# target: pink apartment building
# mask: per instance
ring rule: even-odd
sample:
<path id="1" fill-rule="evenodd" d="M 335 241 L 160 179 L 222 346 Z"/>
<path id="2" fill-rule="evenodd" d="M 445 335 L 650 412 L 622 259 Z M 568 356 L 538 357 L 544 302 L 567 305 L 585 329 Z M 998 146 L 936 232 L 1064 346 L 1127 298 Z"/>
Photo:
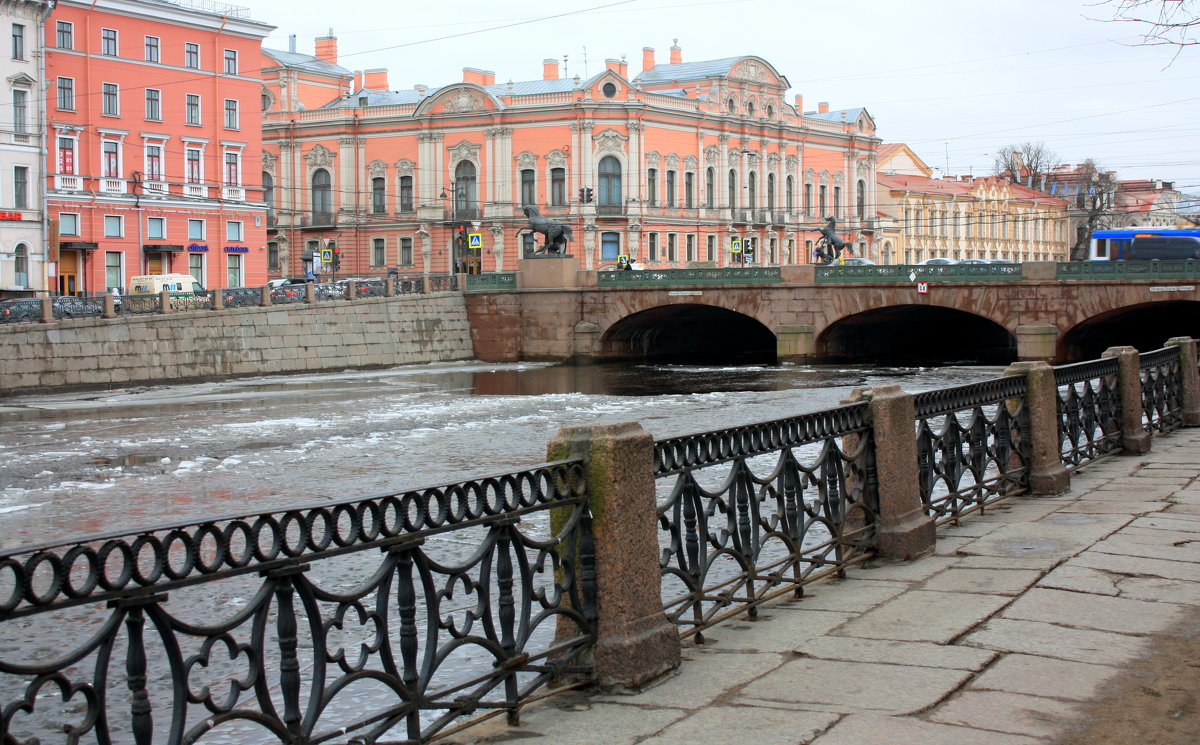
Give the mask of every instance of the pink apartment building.
<path id="1" fill-rule="evenodd" d="M 875 123 L 864 109 L 804 111 L 801 96 L 785 97 L 792 84 L 765 60 L 754 55 L 685 63 L 677 45 L 663 63 L 646 47 L 640 73 L 631 75 L 625 60 L 609 59 L 602 71 L 585 79 L 563 76 L 557 59 L 544 60 L 541 80 L 499 83 L 494 72 L 465 67 L 459 83 L 392 91 L 386 70 L 352 71 L 338 65 L 336 38 L 318 38 L 315 55 L 264 49 L 263 179 L 272 210 L 268 240 L 272 274 L 298 274 L 311 267 L 328 271 L 319 250 L 337 246 L 342 257 L 340 276 L 454 271 L 487 272 L 516 269 L 516 260 L 536 247 L 521 209 L 530 206 L 573 227 L 574 239 L 568 248 L 588 268 L 615 267 L 623 255 L 648 268 L 808 263 L 825 217 L 836 216 L 839 234 L 861 255 L 873 254 L 877 224 L 875 197 Z"/>
<path id="2" fill-rule="evenodd" d="M 51 222 L 50 262 L 55 262 L 50 284 L 62 294 L 89 294 L 127 286 L 129 277 L 152 273 L 190 273 L 207 287 L 255 285 L 265 283 L 267 211 L 262 203 L 260 45 L 272 27 L 249 19 L 243 8 L 143 0 L 60 0 L 45 23 L 47 99 L 47 207 Z"/>

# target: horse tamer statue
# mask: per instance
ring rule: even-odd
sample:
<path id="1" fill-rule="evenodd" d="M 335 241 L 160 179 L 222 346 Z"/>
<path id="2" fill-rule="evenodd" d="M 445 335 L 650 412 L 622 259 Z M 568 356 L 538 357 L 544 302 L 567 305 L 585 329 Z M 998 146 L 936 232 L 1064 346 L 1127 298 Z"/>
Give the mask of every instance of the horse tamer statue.
<path id="1" fill-rule="evenodd" d="M 528 226 L 520 232 L 528 230 L 545 235 L 545 244 L 534 253 L 540 254 L 545 253 L 564 254 L 566 250 L 566 242 L 573 239 L 571 227 L 559 221 L 543 216 L 536 207 L 529 206 L 522 209 L 529 222 Z"/>

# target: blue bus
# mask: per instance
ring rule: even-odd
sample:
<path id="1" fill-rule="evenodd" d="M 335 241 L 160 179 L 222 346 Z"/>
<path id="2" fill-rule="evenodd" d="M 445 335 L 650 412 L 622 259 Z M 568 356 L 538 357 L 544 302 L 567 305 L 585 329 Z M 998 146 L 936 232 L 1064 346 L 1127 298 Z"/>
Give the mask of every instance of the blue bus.
<path id="1" fill-rule="evenodd" d="M 1176 239 L 1180 238 L 1184 241 L 1166 241 L 1156 240 L 1149 243 L 1187 243 L 1200 242 L 1200 228 L 1163 228 L 1134 227 L 1121 229 L 1096 230 L 1091 233 L 1089 259 L 1095 261 L 1134 260 L 1141 257 L 1134 254 L 1134 239 Z M 1166 258 L 1154 254 L 1144 258 Z M 1190 254 L 1179 258 L 1193 258 Z"/>

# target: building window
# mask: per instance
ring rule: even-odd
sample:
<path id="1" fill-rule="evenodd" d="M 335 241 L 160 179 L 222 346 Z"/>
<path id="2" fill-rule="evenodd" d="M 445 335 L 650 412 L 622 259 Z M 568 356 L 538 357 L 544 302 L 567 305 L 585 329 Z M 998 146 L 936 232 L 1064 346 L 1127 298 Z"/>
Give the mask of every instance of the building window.
<path id="1" fill-rule="evenodd" d="M 785 207 L 788 212 L 791 212 L 795 210 L 794 197 L 794 178 L 790 175 L 785 178 Z"/>
<path id="2" fill-rule="evenodd" d="M 224 62 L 224 74 L 238 74 L 238 54 L 236 50 L 229 49 L 225 49 L 223 58 Z"/>
<path id="3" fill-rule="evenodd" d="M 73 49 L 73 23 L 64 21 L 56 21 L 56 46 L 61 49 L 69 50 Z"/>
<path id="4" fill-rule="evenodd" d="M 706 169 L 705 179 L 705 206 L 710 209 L 714 207 L 715 193 L 715 173 L 714 168 L 710 167 Z"/>
<path id="5" fill-rule="evenodd" d="M 656 262 L 658 259 L 658 233 L 649 233 L 647 239 L 647 262 Z"/>
<path id="6" fill-rule="evenodd" d="M 400 179 L 399 201 L 400 203 L 399 208 L 401 212 L 410 212 L 414 210 L 413 201 L 413 176 L 401 176 Z"/>
<path id="7" fill-rule="evenodd" d="M 738 190 L 737 173 L 736 169 L 730 169 L 728 176 L 727 195 L 728 206 L 732 209 L 738 208 Z"/>
<path id="8" fill-rule="evenodd" d="M 263 201 L 269 210 L 274 210 L 274 191 L 273 178 L 270 173 L 264 171 L 261 175 L 262 189 L 262 195 Z"/>
<path id="9" fill-rule="evenodd" d="M 123 237 L 123 217 L 119 215 L 106 215 L 104 218 L 104 236 L 107 238 L 116 238 Z"/>
<path id="10" fill-rule="evenodd" d="M 856 212 L 857 216 L 860 220 L 865 219 L 866 213 L 866 186 L 864 180 L 857 180 L 856 191 Z"/>
<path id="11" fill-rule="evenodd" d="M 372 251 L 371 266 L 381 267 L 386 265 L 386 260 L 385 239 L 381 238 L 374 238 L 372 241 Z"/>
<path id="12" fill-rule="evenodd" d="M 226 240 L 228 241 L 239 242 L 243 240 L 243 223 L 240 221 L 226 221 Z"/>
<path id="13" fill-rule="evenodd" d="M 828 187 L 823 184 L 819 186 L 818 195 L 818 207 L 820 216 L 827 216 L 827 195 Z"/>
<path id="14" fill-rule="evenodd" d="M 200 68 L 200 53 L 199 44 L 195 43 L 185 43 L 185 67 L 196 69 Z"/>
<path id="15" fill-rule="evenodd" d="M 101 54 L 107 56 L 118 56 L 118 47 L 117 30 L 104 28 L 101 33 L 102 37 L 101 42 Z"/>
<path id="16" fill-rule="evenodd" d="M 536 192 L 535 175 L 533 169 L 522 169 L 519 174 L 520 188 L 520 197 L 522 206 L 536 206 Z"/>
<path id="17" fill-rule="evenodd" d="M 165 239 L 166 235 L 165 218 L 161 217 L 149 217 L 147 223 L 147 233 L 149 238 L 154 239 Z"/>
<path id="18" fill-rule="evenodd" d="M 144 36 L 144 56 L 146 62 L 156 63 L 160 62 L 160 41 L 159 37 L 151 36 Z"/>
<path id="19" fill-rule="evenodd" d="M 280 267 L 279 260 L 279 246 L 277 242 L 269 242 L 267 245 L 268 270 L 278 271 Z"/>
<path id="20" fill-rule="evenodd" d="M 833 215 L 840 217 L 841 215 L 841 192 L 842 190 L 840 186 L 834 186 L 833 193 Z"/>
<path id="21" fill-rule="evenodd" d="M 120 163 L 120 143 L 114 140 L 104 140 L 102 143 L 102 173 L 104 178 L 112 179 L 119 178 L 121 174 Z"/>
<path id="22" fill-rule="evenodd" d="M 325 169 L 317 169 L 311 177 L 311 207 L 314 218 L 329 220 L 332 215 L 332 197 L 331 178 L 329 172 Z"/>
<path id="23" fill-rule="evenodd" d="M 59 235 L 74 236 L 79 236 L 79 215 L 76 213 L 61 213 L 58 215 L 59 231 Z"/>
<path id="24" fill-rule="evenodd" d="M 812 214 L 812 191 L 813 185 L 810 183 L 804 183 L 803 202 L 803 209 L 806 214 Z"/>
<path id="25" fill-rule="evenodd" d="M 684 208 L 691 209 L 695 207 L 694 199 L 694 190 L 695 186 L 694 181 L 695 174 L 691 172 L 685 172 L 684 189 Z"/>
<path id="26" fill-rule="evenodd" d="M 120 289 L 124 289 L 122 266 L 122 260 L 123 254 L 119 251 L 107 251 L 105 254 L 105 280 L 106 288 L 110 291 L 115 288 Z"/>
<path id="27" fill-rule="evenodd" d="M 522 256 L 525 258 L 529 258 L 534 255 L 537 250 L 537 246 L 535 236 L 532 232 L 522 233 Z"/>
<path id="28" fill-rule="evenodd" d="M 29 287 L 29 267 L 28 260 L 29 252 L 27 244 L 21 243 L 14 248 L 14 282 L 17 286 L 24 287 Z"/>
<path id="29" fill-rule="evenodd" d="M 599 206 L 620 206 L 622 202 L 621 167 L 620 161 L 616 157 L 609 155 L 601 159 L 598 165 L 599 187 L 598 202 Z"/>
<path id="30" fill-rule="evenodd" d="M 71 175 L 76 173 L 75 153 L 76 141 L 73 137 L 57 137 L 58 149 L 58 174 Z"/>
<path id="31" fill-rule="evenodd" d="M 377 214 L 386 214 L 386 190 L 385 186 L 386 182 L 385 178 L 381 177 L 376 177 L 371 180 L 371 197 L 372 213 Z"/>
<path id="32" fill-rule="evenodd" d="M 409 266 L 413 265 L 413 245 L 411 237 L 403 237 L 400 239 L 399 254 L 399 264 Z"/>
<path id="33" fill-rule="evenodd" d="M 200 125 L 200 96 L 197 94 L 186 94 L 185 105 L 185 123 L 189 125 Z"/>
<path id="34" fill-rule="evenodd" d="M 158 144 L 147 144 L 145 151 L 145 180 L 154 182 L 161 181 L 162 177 L 162 156 L 163 146 Z"/>
<path id="35" fill-rule="evenodd" d="M 239 129 L 239 123 L 238 100 L 226 99 L 224 102 L 224 127 L 227 129 Z"/>
<path id="36" fill-rule="evenodd" d="M 715 235 L 708 235 L 706 243 L 706 261 L 713 262 L 716 260 L 716 241 L 717 239 Z"/>
<path id="37" fill-rule="evenodd" d="M 601 247 L 602 251 L 601 256 L 601 261 L 616 261 L 621 254 L 620 249 L 620 234 L 616 232 L 605 232 L 601 234 Z"/>
<path id="38" fill-rule="evenodd" d="M 185 149 L 185 178 L 188 184 L 197 184 L 201 183 L 202 173 L 201 150 L 199 148 L 189 147 Z"/>
<path id="39" fill-rule="evenodd" d="M 566 187 L 565 168 L 553 168 L 550 173 L 551 187 L 550 202 L 551 206 L 562 206 L 566 205 Z"/>
<path id="40" fill-rule="evenodd" d="M 775 174 L 769 172 L 767 179 L 767 210 L 774 210 L 776 206 L 776 191 Z"/>
<path id="41" fill-rule="evenodd" d="M 476 213 L 477 179 L 475 163 L 465 160 L 458 163 L 455 169 L 455 211 L 459 219 L 473 219 Z"/>
<path id="42" fill-rule="evenodd" d="M 205 220 L 201 219 L 188 219 L 188 240 L 205 240 Z"/>
<path id="43" fill-rule="evenodd" d="M 748 206 L 750 209 L 754 209 L 758 207 L 757 198 L 757 173 L 752 171 L 748 175 L 747 180 L 748 202 Z"/>
<path id="44" fill-rule="evenodd" d="M 234 288 L 243 286 L 243 268 L 242 255 L 238 253 L 226 253 L 227 271 L 227 287 Z"/>
<path id="45" fill-rule="evenodd" d="M 119 107 L 119 92 L 118 85 L 114 83 L 102 83 L 102 114 L 110 116 L 118 116 L 120 112 Z"/>
<path id="46" fill-rule="evenodd" d="M 667 170 L 665 176 L 665 184 L 666 190 L 665 203 L 667 207 L 676 207 L 676 191 L 677 173 L 673 170 Z"/>
<path id="47" fill-rule="evenodd" d="M 14 89 L 12 92 L 13 112 L 13 131 L 17 134 L 28 134 L 28 91 Z"/>
<path id="48" fill-rule="evenodd" d="M 647 170 L 647 204 L 650 206 L 657 206 L 657 169 L 652 168 Z"/>
<path id="49" fill-rule="evenodd" d="M 678 260 L 677 253 L 676 239 L 677 237 L 675 233 L 669 233 L 667 236 L 667 261 L 672 264 Z"/>
<path id="50" fill-rule="evenodd" d="M 240 153 L 235 151 L 227 151 L 224 155 L 224 164 L 225 168 L 224 177 L 224 182 L 226 186 L 241 186 L 240 167 Z"/>
<path id="51" fill-rule="evenodd" d="M 16 60 L 25 60 L 25 26 L 21 24 L 12 24 L 12 58 Z"/>
<path id="52" fill-rule="evenodd" d="M 161 91 L 154 89 L 146 89 L 145 116 L 146 119 L 152 121 L 161 121 Z"/>
<path id="53" fill-rule="evenodd" d="M 74 79 L 66 77 L 57 77 L 57 109 L 62 110 L 74 111 L 75 107 Z"/>
<path id="54" fill-rule="evenodd" d="M 687 262 L 693 262 L 697 260 L 695 238 L 697 237 L 693 234 L 686 234 L 686 251 L 685 253 Z"/>
<path id="55" fill-rule="evenodd" d="M 29 168 L 26 166 L 14 166 L 13 175 L 13 207 L 18 210 L 28 209 L 29 203 Z"/>

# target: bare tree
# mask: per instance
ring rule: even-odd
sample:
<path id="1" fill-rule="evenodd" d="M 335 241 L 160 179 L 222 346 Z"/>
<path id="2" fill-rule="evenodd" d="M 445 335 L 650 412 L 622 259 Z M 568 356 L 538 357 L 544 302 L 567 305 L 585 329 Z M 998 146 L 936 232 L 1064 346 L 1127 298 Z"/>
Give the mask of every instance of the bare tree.
<path id="1" fill-rule="evenodd" d="M 1200 3 L 1195 0 L 1104 0 L 1095 4 L 1110 7 L 1114 13 L 1112 19 L 1100 19 L 1108 22 L 1129 23 L 1138 26 L 1143 37 L 1141 45 L 1157 46 L 1161 45 L 1181 47 L 1200 45 Z"/>
<path id="2" fill-rule="evenodd" d="M 994 172 L 998 175 L 1006 175 L 1016 182 L 1035 189 L 1044 190 L 1045 177 L 1061 164 L 1059 157 L 1043 143 L 1026 142 L 1001 148 L 993 157 L 994 163 Z"/>
<path id="3" fill-rule="evenodd" d="M 1094 230 L 1108 228 L 1114 225 L 1116 216 L 1115 201 L 1118 184 L 1115 172 L 1103 170 L 1094 160 L 1088 159 L 1074 170 L 1072 184 L 1077 186 L 1077 192 L 1074 196 L 1073 210 L 1078 215 L 1075 242 L 1071 250 L 1071 261 L 1086 261 L 1089 255 L 1089 239 Z"/>

